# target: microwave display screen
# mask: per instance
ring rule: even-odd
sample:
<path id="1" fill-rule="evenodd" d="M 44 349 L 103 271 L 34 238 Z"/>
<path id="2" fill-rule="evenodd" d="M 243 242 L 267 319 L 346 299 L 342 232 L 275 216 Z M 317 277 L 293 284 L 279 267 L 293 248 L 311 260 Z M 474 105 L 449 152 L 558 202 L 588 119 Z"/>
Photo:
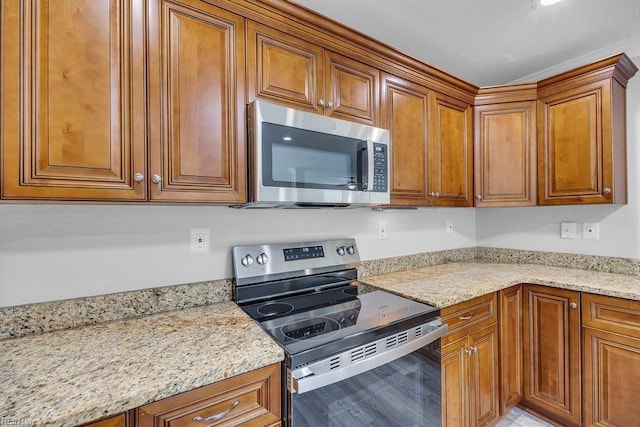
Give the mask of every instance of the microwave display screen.
<path id="1" fill-rule="evenodd" d="M 310 188 L 344 190 L 362 190 L 363 179 L 366 183 L 361 166 L 362 149 L 366 149 L 366 141 L 356 139 L 264 122 L 262 126 L 262 140 L 263 160 L 262 165 L 264 185 L 277 187 Z"/>
<path id="2" fill-rule="evenodd" d="M 302 247 L 294 248 L 287 248 L 283 249 L 285 261 L 302 260 L 304 259 L 321 258 L 325 257 L 324 250 L 323 246 L 319 245 L 319 246 Z"/>

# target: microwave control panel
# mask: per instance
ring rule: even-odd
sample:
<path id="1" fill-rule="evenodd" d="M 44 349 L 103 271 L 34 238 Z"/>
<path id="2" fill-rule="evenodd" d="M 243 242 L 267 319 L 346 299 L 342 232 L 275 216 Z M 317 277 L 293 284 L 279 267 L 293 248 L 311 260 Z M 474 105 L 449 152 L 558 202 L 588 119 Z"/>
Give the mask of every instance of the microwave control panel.
<path id="1" fill-rule="evenodd" d="M 385 144 L 374 143 L 373 146 L 374 154 L 373 187 L 372 191 L 377 192 L 387 192 L 388 184 L 388 158 L 387 145 Z"/>

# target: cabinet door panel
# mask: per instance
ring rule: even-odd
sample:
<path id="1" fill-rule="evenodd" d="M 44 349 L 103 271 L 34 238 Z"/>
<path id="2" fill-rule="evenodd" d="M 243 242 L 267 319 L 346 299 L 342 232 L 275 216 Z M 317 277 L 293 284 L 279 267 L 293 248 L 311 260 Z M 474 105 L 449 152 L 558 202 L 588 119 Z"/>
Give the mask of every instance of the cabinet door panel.
<path id="1" fill-rule="evenodd" d="M 379 86 L 379 70 L 350 59 L 332 52 L 325 52 L 325 62 L 327 69 L 325 73 L 326 102 L 332 102 L 332 106 L 325 107 L 325 114 L 335 117 L 376 126 L 378 122 Z"/>
<path id="2" fill-rule="evenodd" d="M 243 79 L 237 70 L 244 68 L 243 44 L 244 34 L 244 19 L 195 0 L 186 0 L 184 4 L 155 0 L 149 9 L 153 33 L 156 37 L 150 50 L 153 60 L 160 60 L 160 86 L 151 95 L 161 108 L 151 123 L 151 173 L 162 177 L 161 183 L 151 184 L 151 200 L 211 201 L 245 201 L 246 195 L 244 125 Z"/>
<path id="3" fill-rule="evenodd" d="M 144 63 L 144 13 L 140 2 L 125 0 L 96 1 L 88 0 L 58 0 L 30 2 L 2 2 L 2 78 L 4 89 L 2 110 L 3 172 L 3 197 L 8 198 L 49 198 L 89 200 L 96 199 L 145 199 L 145 185 L 133 181 L 134 172 L 145 174 Z"/>
<path id="4" fill-rule="evenodd" d="M 536 202 L 537 172 L 536 157 L 536 109 L 534 100 L 529 102 L 511 103 L 476 107 L 475 116 L 476 135 L 475 146 L 476 206 L 533 206 Z"/>
<path id="5" fill-rule="evenodd" d="M 472 206 L 473 174 L 472 135 L 472 109 L 470 105 L 447 96 L 431 91 L 430 96 L 429 113 L 430 135 L 428 147 L 429 156 L 428 192 L 435 194 L 434 204 L 445 206 Z"/>
<path id="6" fill-rule="evenodd" d="M 389 75 L 383 75 L 383 85 L 381 101 L 382 121 L 382 127 L 390 130 L 392 143 L 391 148 L 391 204 L 427 205 L 431 203 L 427 197 L 426 178 L 427 171 L 428 107 L 428 89 Z"/>
<path id="7" fill-rule="evenodd" d="M 540 119 L 539 126 L 540 130 L 539 195 L 541 204 L 565 203 L 569 201 L 593 203 L 611 203 L 612 192 L 605 193 L 604 188 L 613 189 L 611 147 L 610 110 L 606 105 L 611 98 L 610 84 L 597 83 L 538 100 Z"/>
<path id="8" fill-rule="evenodd" d="M 500 345 L 501 399 L 500 406 L 501 414 L 506 415 L 522 399 L 523 391 L 522 377 L 523 349 L 522 324 L 522 286 L 518 285 L 500 292 L 500 319 L 499 323 L 500 333 Z"/>
<path id="9" fill-rule="evenodd" d="M 497 326 L 493 326 L 469 335 L 469 347 L 472 351 L 470 367 L 470 404 L 473 416 L 472 425 L 481 426 L 486 425 L 496 420 L 499 416 L 498 360 L 498 337 Z"/>
<path id="10" fill-rule="evenodd" d="M 272 100 L 298 108 L 322 114 L 322 108 L 317 104 L 324 91 L 323 84 L 323 48 L 307 42 L 301 39 L 248 20 L 247 29 L 247 74 L 248 96 L 249 103 L 256 98 L 263 98 Z"/>
<path id="11" fill-rule="evenodd" d="M 468 385 L 467 381 L 468 375 L 468 357 L 466 351 L 467 338 L 465 337 L 442 348 L 442 422 L 443 427 L 465 427 L 469 425 L 467 395 L 468 397 Z"/>
<path id="12" fill-rule="evenodd" d="M 640 392 L 640 340 L 625 337 L 607 332 L 584 328 L 585 373 L 585 424 L 591 426 L 629 426 L 636 425 L 640 419 L 640 408 L 637 404 L 637 399 Z"/>
<path id="13" fill-rule="evenodd" d="M 581 357 L 579 293 L 573 291 L 530 285 L 524 285 L 524 330 L 526 334 L 524 344 L 524 396 L 525 404 L 568 425 L 580 425 L 581 417 L 581 374 L 580 369 Z"/>

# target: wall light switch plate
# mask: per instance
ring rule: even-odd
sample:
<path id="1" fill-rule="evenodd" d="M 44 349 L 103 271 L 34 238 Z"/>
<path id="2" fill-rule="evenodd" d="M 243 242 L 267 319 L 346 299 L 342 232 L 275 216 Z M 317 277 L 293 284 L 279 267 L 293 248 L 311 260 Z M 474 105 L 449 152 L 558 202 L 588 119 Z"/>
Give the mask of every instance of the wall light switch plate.
<path id="1" fill-rule="evenodd" d="M 576 227 L 576 223 L 574 222 L 561 222 L 561 238 L 566 239 L 573 239 L 577 238 Z"/>
<path id="2" fill-rule="evenodd" d="M 583 239 L 599 240 L 599 223 L 597 222 L 587 222 L 583 223 Z"/>
<path id="3" fill-rule="evenodd" d="M 383 240 L 387 238 L 387 224 L 384 222 L 379 222 L 377 225 L 377 237 L 379 240 Z"/>

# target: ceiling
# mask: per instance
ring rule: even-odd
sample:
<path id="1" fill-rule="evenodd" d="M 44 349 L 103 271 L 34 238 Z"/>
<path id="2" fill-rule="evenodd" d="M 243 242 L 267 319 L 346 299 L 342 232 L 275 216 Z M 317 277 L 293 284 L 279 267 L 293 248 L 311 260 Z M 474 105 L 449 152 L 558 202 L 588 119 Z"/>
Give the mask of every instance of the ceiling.
<path id="1" fill-rule="evenodd" d="M 473 84 L 485 86 L 521 81 L 535 81 L 532 77 L 541 77 L 545 70 L 566 64 L 568 69 L 617 53 L 629 46 L 640 46 L 640 0 L 566 0 L 553 6 L 540 6 L 537 0 L 291 0 L 370 36 L 420 60 Z"/>

